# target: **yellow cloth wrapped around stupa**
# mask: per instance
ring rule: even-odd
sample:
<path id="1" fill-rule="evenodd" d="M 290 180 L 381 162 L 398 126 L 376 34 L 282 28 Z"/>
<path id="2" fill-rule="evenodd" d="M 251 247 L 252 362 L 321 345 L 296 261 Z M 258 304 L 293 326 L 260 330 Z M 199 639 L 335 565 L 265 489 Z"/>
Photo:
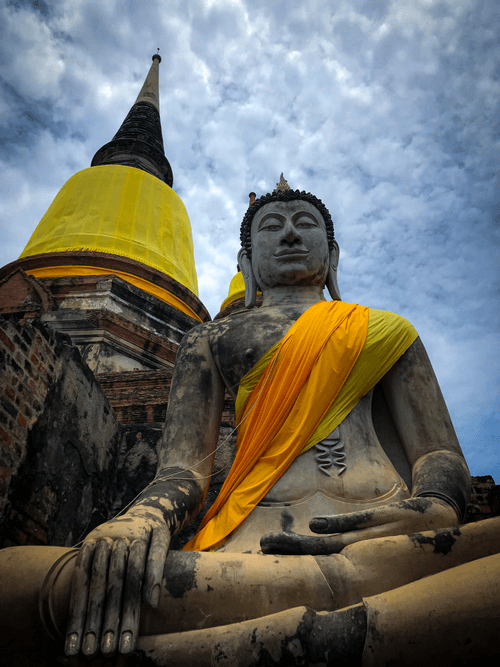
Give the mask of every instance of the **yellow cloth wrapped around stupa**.
<path id="1" fill-rule="evenodd" d="M 82 170 L 69 179 L 61 189 L 37 227 L 20 258 L 47 253 L 82 251 L 108 253 L 138 261 L 172 277 L 198 296 L 197 280 L 190 221 L 182 200 L 168 185 L 151 175 L 139 169 L 118 165 L 103 165 Z M 76 265 L 71 275 L 80 275 Z M 38 268 L 37 275 L 42 276 Z"/>

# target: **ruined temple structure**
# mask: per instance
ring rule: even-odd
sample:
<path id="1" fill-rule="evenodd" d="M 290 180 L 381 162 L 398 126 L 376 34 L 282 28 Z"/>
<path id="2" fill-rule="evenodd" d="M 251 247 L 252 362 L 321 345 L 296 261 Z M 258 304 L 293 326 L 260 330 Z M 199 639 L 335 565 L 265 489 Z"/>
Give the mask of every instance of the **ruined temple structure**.
<path id="1" fill-rule="evenodd" d="M 156 447 L 165 415 L 174 360 L 182 336 L 194 326 L 211 318 L 198 296 L 190 222 L 182 201 L 173 189 L 173 172 L 164 152 L 159 109 L 158 81 L 160 56 L 156 55 L 137 99 L 115 136 L 95 153 L 91 166 L 75 174 L 60 190 L 18 259 L 0 270 L 0 547 L 24 544 L 46 544 L 68 546 L 78 543 L 90 530 L 125 506 L 153 477 L 156 464 Z M 475 478 L 468 519 L 473 521 L 500 513 L 500 490 L 491 477 Z M 218 318 L 244 306 L 244 287 L 241 275 L 235 277 Z M 229 469 L 234 435 L 218 454 L 214 470 Z M 234 427 L 233 406 L 227 397 L 220 433 L 225 437 Z M 211 502 L 223 479 L 216 475 L 207 503 Z M 184 541 L 196 530 L 193 523 Z"/>

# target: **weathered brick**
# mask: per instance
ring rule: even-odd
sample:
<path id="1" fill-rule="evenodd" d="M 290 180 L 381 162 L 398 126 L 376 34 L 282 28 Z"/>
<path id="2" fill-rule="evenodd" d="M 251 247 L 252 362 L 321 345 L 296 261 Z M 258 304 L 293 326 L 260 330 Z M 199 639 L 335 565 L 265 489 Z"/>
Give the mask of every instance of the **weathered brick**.
<path id="1" fill-rule="evenodd" d="M 18 430 L 19 426 L 15 420 L 9 415 L 3 411 L 0 406 L 0 421 L 4 426 L 6 433 L 12 433 Z"/>
<path id="2" fill-rule="evenodd" d="M 12 442 L 12 437 L 7 433 L 0 427 L 0 440 L 4 442 L 8 445 L 10 445 Z"/>
<path id="3" fill-rule="evenodd" d="M 0 339 L 9 350 L 11 353 L 15 351 L 16 347 L 14 343 L 10 340 L 6 333 L 2 330 L 0 330 Z"/>
<path id="4" fill-rule="evenodd" d="M 20 407 L 22 407 L 22 408 L 23 415 L 24 413 L 29 420 L 33 415 L 34 414 L 32 409 L 29 405 L 23 402 L 22 401 Z"/>
<path id="5" fill-rule="evenodd" d="M 46 382 L 43 378 L 39 378 L 37 383 L 38 387 L 38 395 L 44 397 L 46 394 L 48 390 L 48 382 Z"/>
<path id="6" fill-rule="evenodd" d="M 26 354 L 28 353 L 28 348 L 26 345 L 16 333 L 13 338 L 13 342 Z"/>
<path id="7" fill-rule="evenodd" d="M 5 389 L 5 393 L 13 402 L 16 398 L 16 395 L 14 391 L 11 386 L 6 386 Z"/>
<path id="8" fill-rule="evenodd" d="M 13 354 L 13 361 L 16 361 L 21 369 L 24 364 L 24 357 L 20 350 L 18 349 L 17 348 Z"/>
<path id="9" fill-rule="evenodd" d="M 38 369 L 38 364 L 33 364 L 31 360 L 29 362 L 28 359 L 24 365 L 24 368 L 27 374 L 28 374 L 35 379 L 36 379 L 39 374 Z"/>
<path id="10" fill-rule="evenodd" d="M 24 428 L 26 428 L 27 424 L 26 418 L 20 413 L 17 418 L 17 422 Z"/>
<path id="11" fill-rule="evenodd" d="M 17 408 L 9 401 L 5 399 L 0 399 L 0 404 L 6 412 L 15 418 L 17 416 L 18 412 Z"/>
<path id="12" fill-rule="evenodd" d="M 21 366 L 18 365 L 14 359 L 11 359 L 10 363 L 15 372 L 19 375 L 22 375 L 23 372 Z"/>

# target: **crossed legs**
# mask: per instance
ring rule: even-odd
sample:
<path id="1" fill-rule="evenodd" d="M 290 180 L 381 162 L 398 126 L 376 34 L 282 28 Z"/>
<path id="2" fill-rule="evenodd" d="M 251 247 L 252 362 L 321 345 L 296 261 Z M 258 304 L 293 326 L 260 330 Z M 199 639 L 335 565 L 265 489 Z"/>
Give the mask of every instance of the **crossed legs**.
<path id="1" fill-rule="evenodd" d="M 213 636 L 238 637 L 245 643 L 250 626 L 263 637 L 266 629 L 270 637 L 281 624 L 287 637 L 300 625 L 302 634 L 310 638 L 320 632 L 317 628 L 356 627 L 367 642 L 382 617 L 389 633 L 397 626 L 401 637 L 401 627 L 409 627 L 412 633 L 429 611 L 428 601 L 445 626 L 447 617 L 466 619 L 469 627 L 472 610 L 476 604 L 475 617 L 481 617 L 486 634 L 493 618 L 496 629 L 498 623 L 500 591 L 500 557 L 485 558 L 500 551 L 500 518 L 475 524 L 416 535 L 385 538 L 352 544 L 337 555 L 316 557 L 243 554 L 171 552 L 166 562 L 162 595 L 157 609 L 142 608 L 140 648 L 162 665 L 159 652 L 168 637 L 169 646 L 185 652 L 185 642 L 198 653 L 191 664 L 186 658 L 182 665 L 205 664 L 200 656 L 207 652 L 206 627 Z M 62 645 L 70 598 L 75 551 L 56 547 L 14 547 L 0 551 L 0 572 L 3 588 L 0 606 L 0 645 L 4 656 L 8 650 L 11 665 L 26 664 L 15 660 L 22 653 L 39 657 L 41 648 L 50 645 L 49 635 Z M 351 611 L 341 611 L 322 619 L 322 614 L 351 606 Z M 168 664 L 177 664 L 172 654 Z"/>

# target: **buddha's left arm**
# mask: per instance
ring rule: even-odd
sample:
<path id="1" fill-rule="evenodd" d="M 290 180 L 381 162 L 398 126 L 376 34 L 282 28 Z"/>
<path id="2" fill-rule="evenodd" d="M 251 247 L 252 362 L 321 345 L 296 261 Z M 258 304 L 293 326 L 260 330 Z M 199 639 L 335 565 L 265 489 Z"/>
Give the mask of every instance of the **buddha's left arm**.
<path id="1" fill-rule="evenodd" d="M 470 475 L 434 371 L 421 340 L 418 338 L 393 366 L 381 381 L 382 388 L 397 430 L 412 470 L 412 497 L 427 497 L 441 499 L 455 510 L 459 521 L 463 520 L 468 500 L 470 488 Z"/>
<path id="2" fill-rule="evenodd" d="M 314 517 L 310 523 L 311 530 L 318 533 L 334 535 L 323 538 L 311 538 L 318 541 L 317 548 L 326 550 L 314 553 L 333 553 L 356 541 L 391 535 L 411 533 L 457 525 L 463 520 L 470 491 L 470 475 L 453 427 L 443 396 L 429 359 L 421 341 L 418 337 L 380 381 L 391 414 L 412 470 L 412 497 L 406 500 L 374 508 L 370 510 L 328 517 Z"/>

